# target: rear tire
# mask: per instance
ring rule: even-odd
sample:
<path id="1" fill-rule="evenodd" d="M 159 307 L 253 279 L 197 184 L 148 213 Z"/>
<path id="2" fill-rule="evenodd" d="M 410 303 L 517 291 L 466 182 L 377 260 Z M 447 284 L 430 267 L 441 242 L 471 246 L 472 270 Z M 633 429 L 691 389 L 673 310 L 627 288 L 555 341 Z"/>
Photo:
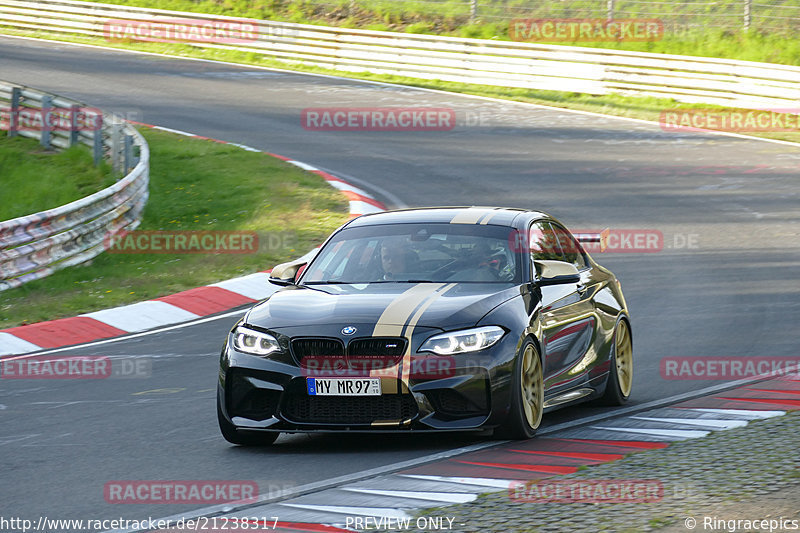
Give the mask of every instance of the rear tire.
<path id="1" fill-rule="evenodd" d="M 265 446 L 273 444 L 280 434 L 279 432 L 241 432 L 232 424 L 227 420 L 222 412 L 219 397 L 217 398 L 217 411 L 219 427 L 222 434 L 226 441 L 233 444 L 244 446 Z"/>
<path id="2" fill-rule="evenodd" d="M 495 437 L 518 440 L 532 438 L 541 423 L 543 411 L 544 399 L 543 370 L 540 356 L 533 342 L 529 340 L 524 343 L 514 365 L 514 373 L 511 385 L 511 409 L 505 423 L 495 430 Z"/>
<path id="3" fill-rule="evenodd" d="M 611 358 L 611 365 L 604 395 L 600 400 L 603 405 L 614 406 L 625 405 L 631 393 L 633 380 L 633 362 L 632 339 L 629 327 L 625 319 L 619 320 L 615 329 L 613 343 L 613 350 Z"/>

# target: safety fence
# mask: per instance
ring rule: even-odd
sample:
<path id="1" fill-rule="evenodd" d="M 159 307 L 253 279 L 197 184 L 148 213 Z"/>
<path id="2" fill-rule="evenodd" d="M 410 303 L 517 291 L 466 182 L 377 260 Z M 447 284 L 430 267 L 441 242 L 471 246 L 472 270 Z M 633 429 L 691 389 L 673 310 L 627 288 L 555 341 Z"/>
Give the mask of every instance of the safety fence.
<path id="1" fill-rule="evenodd" d="M 8 136 L 24 136 L 38 139 L 44 147 L 62 149 L 79 143 L 91 146 L 96 164 L 102 159 L 109 162 L 120 179 L 110 187 L 65 205 L 37 213 L 0 222 L 0 291 L 17 287 L 27 282 L 45 277 L 60 269 L 86 262 L 103 252 L 108 235 L 121 230 L 133 229 L 139 225 L 148 196 L 149 168 L 149 148 L 143 137 L 126 122 L 76 101 L 0 80 L 0 121 Z"/>
<path id="2" fill-rule="evenodd" d="M 449 21 L 458 24 L 485 22 L 503 23 L 518 17 L 552 18 L 659 18 L 669 30 L 676 32 L 694 29 L 751 30 L 789 34 L 800 30 L 800 0 L 794 0 L 407 0 L 306 0 L 299 6 L 292 6 L 309 15 L 327 12 L 342 19 L 363 19 L 371 15 L 377 19 L 434 24 Z"/>

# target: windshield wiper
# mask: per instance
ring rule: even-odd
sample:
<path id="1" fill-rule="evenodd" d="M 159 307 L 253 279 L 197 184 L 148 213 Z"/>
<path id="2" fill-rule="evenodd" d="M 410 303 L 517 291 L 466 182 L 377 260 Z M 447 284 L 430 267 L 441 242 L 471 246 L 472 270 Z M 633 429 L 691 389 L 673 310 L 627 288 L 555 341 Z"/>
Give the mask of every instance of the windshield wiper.
<path id="1" fill-rule="evenodd" d="M 336 284 L 353 284 L 364 283 L 362 282 L 353 282 L 334 280 L 328 280 L 326 281 L 313 281 L 305 282 L 301 285 L 315 285 Z"/>
<path id="2" fill-rule="evenodd" d="M 354 282 L 334 280 L 320 281 L 311 281 L 302 283 L 300 286 L 311 285 L 325 285 L 330 284 L 335 285 L 348 284 L 352 285 L 367 284 L 406 283 L 444 283 L 431 280 L 419 279 L 412 279 L 408 280 L 402 279 L 398 280 L 382 280 L 364 281 Z"/>
<path id="3" fill-rule="evenodd" d="M 442 283 L 435 281 L 431 280 L 419 279 L 411 279 L 409 280 L 402 279 L 398 280 L 377 280 L 368 283 Z"/>

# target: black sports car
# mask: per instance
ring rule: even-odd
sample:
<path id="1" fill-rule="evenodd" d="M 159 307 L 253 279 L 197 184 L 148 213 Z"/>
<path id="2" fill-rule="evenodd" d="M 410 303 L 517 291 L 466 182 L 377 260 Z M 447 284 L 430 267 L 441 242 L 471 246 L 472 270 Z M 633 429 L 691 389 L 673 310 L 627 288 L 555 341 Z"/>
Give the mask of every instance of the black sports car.
<path id="1" fill-rule="evenodd" d="M 619 282 L 611 272 L 595 263 L 571 233 L 553 217 L 541 212 L 510 208 L 414 208 L 355 217 L 331 235 L 309 263 L 297 261 L 274 267 L 269 281 L 283 287 L 255 306 L 232 328 L 221 354 L 217 402 L 219 423 L 224 438 L 235 444 L 270 444 L 283 432 L 342 431 L 441 431 L 490 430 L 505 438 L 533 437 L 545 411 L 594 398 L 616 406 L 628 400 L 632 383 L 632 341 L 629 315 Z"/>

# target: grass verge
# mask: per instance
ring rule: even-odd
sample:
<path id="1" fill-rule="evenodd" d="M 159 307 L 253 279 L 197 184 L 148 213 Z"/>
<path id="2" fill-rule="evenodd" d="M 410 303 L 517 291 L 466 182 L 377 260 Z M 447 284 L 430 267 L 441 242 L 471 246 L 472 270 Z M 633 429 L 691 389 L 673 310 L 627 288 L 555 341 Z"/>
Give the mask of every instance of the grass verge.
<path id="1" fill-rule="evenodd" d="M 345 0 L 318 2 L 313 1 L 289 0 L 267 2 L 250 0 L 91 0 L 99 2 L 151 8 L 353 28 L 490 39 L 509 40 L 509 24 L 514 17 L 542 19 L 581 17 L 572 6 L 559 2 L 532 3 L 528 0 L 497 3 L 480 2 L 477 21 L 471 23 L 467 2 L 459 1 L 422 2 L 387 0 Z M 717 28 L 720 20 L 731 21 L 730 13 L 740 13 L 742 7 L 731 0 L 721 0 L 702 15 L 698 13 L 691 20 L 702 29 L 666 33 L 662 39 L 650 42 L 552 42 L 559 44 L 746 60 L 800 65 L 800 42 L 792 37 L 794 30 L 789 19 L 781 31 L 771 28 L 764 32 Z M 669 22 L 686 18 L 678 6 L 648 4 L 645 14 L 636 15 L 638 6 L 617 6 L 622 18 L 661 18 L 669 29 Z M 792 16 L 792 11 L 781 15 Z"/>
<path id="2" fill-rule="evenodd" d="M 6 132 L 0 132 L 0 185 L 3 191 L 0 206 L 0 221 L 6 220 L 60 206 L 87 196 L 113 184 L 114 179 L 109 165 L 105 164 L 95 167 L 90 152 L 84 146 L 74 146 L 64 151 L 45 150 L 36 140 L 24 137 L 8 137 Z"/>
<path id="3" fill-rule="evenodd" d="M 166 295 L 236 276 L 263 270 L 303 254 L 323 240 L 348 218 L 346 199 L 321 178 L 264 154 L 249 152 L 233 146 L 189 138 L 155 130 L 142 130 L 151 150 L 150 196 L 140 230 L 256 231 L 262 244 L 256 254 L 153 254 L 103 253 L 88 264 L 59 271 L 49 277 L 0 294 L 0 328 L 70 316 Z M 269 235 L 279 237 L 280 244 L 270 244 Z"/>

